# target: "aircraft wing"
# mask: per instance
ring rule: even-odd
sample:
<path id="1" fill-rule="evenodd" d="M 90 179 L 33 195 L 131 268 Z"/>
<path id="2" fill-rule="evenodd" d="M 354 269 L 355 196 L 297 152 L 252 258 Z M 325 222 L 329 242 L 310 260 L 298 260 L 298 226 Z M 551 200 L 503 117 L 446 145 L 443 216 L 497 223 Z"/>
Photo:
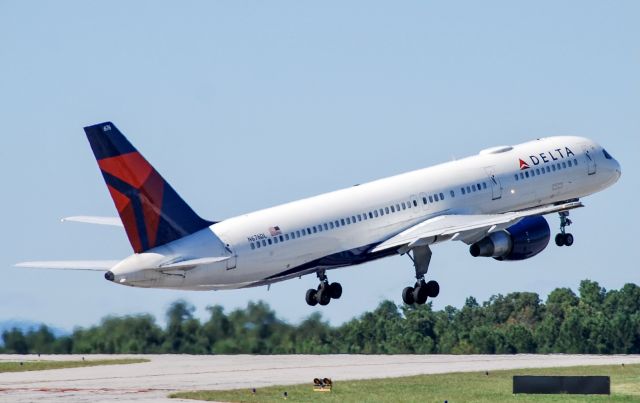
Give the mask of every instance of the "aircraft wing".
<path id="1" fill-rule="evenodd" d="M 451 240 L 460 240 L 468 244 L 476 242 L 483 238 L 489 233 L 506 228 L 516 223 L 524 217 L 542 215 L 556 212 L 565 211 L 584 206 L 581 202 L 576 201 L 555 205 L 543 206 L 525 210 L 496 214 L 485 214 L 473 215 L 455 214 L 443 215 L 431 218 L 417 224 L 384 241 L 369 252 L 372 253 L 393 248 L 398 248 L 399 253 L 405 253 L 415 247 L 433 243 L 437 237 L 452 236 Z"/>
<path id="2" fill-rule="evenodd" d="M 101 260 L 99 261 L 40 261 L 22 262 L 15 265 L 15 267 L 24 268 L 50 269 L 67 270 L 77 270 L 100 271 L 107 271 L 117 264 L 119 260 Z"/>
<path id="3" fill-rule="evenodd" d="M 122 220 L 118 217 L 114 217 L 92 216 L 72 216 L 70 217 L 66 217 L 61 219 L 62 223 L 67 221 L 102 225 L 116 226 L 123 227 Z"/>

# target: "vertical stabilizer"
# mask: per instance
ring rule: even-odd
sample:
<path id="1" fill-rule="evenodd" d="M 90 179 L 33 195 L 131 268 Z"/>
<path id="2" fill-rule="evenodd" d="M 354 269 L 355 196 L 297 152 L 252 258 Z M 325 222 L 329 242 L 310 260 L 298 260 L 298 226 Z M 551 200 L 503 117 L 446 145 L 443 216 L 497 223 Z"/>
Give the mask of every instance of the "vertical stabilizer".
<path id="1" fill-rule="evenodd" d="M 135 252 L 139 253 L 184 237 L 207 227 L 213 223 L 198 216 L 191 208 L 133 146 L 116 127 L 112 122 L 106 122 L 83 128 L 86 134 L 110 193 L 124 226 L 130 242 Z"/>

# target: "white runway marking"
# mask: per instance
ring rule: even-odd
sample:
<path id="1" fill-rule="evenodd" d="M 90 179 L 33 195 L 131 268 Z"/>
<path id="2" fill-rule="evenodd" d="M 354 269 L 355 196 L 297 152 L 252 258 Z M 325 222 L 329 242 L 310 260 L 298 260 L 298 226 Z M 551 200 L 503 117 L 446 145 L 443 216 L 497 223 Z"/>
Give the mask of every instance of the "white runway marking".
<path id="1" fill-rule="evenodd" d="M 628 364 L 640 363 L 640 355 L 597 356 L 593 355 L 334 355 L 299 355 L 253 356 L 249 355 L 221 356 L 159 355 L 141 356 L 85 355 L 87 360 L 143 357 L 152 360 L 147 363 L 0 374 L 0 402 L 47 402 L 54 401 L 79 403 L 83 402 L 179 402 L 180 400 L 166 398 L 168 394 L 176 391 L 206 389 L 257 388 L 272 385 L 311 383 L 314 377 L 331 377 L 337 382 L 341 380 L 379 378 L 454 372 L 492 371 L 506 369 L 586 365 Z M 34 356 L 0 355 L 0 361 L 55 360 L 81 360 L 83 356 Z"/>

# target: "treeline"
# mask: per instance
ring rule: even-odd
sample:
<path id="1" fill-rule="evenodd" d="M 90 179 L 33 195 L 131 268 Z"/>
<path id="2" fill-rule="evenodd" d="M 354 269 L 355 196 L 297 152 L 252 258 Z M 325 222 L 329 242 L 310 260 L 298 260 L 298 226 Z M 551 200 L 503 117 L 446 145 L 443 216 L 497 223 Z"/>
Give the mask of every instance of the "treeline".
<path id="1" fill-rule="evenodd" d="M 225 313 L 221 306 L 208 307 L 208 318 L 204 323 L 193 317 L 195 308 L 182 300 L 173 303 L 167 311 L 167 325 L 162 329 L 151 315 L 141 315 L 104 318 L 99 325 L 85 329 L 79 328 L 69 335 L 57 337 L 44 325 L 36 330 L 24 332 L 18 329 L 2 332 L 4 344 L 0 351 L 6 353 L 124 353 L 259 354 L 354 353 L 374 354 L 427 353 L 463 354 L 476 353 L 551 353 L 640 354 L 640 286 L 627 284 L 619 290 L 605 290 L 596 282 L 585 280 L 580 283 L 578 295 L 568 288 L 556 288 L 543 303 L 536 293 L 520 292 L 494 296 L 481 305 L 471 296 L 460 309 L 449 306 L 435 312 L 430 304 L 419 306 L 398 306 L 390 301 L 383 301 L 375 310 L 336 327 L 331 326 L 316 312 L 297 325 L 290 324 L 278 318 L 265 302 L 249 303 L 246 308 Z"/>

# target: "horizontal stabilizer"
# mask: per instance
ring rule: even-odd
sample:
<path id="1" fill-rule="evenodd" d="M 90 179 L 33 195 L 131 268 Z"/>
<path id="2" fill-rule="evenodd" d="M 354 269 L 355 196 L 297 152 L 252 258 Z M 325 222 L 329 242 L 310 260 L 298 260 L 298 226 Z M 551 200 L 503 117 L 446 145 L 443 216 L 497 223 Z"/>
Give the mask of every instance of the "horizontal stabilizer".
<path id="1" fill-rule="evenodd" d="M 71 217 L 66 217 L 61 219 L 62 222 L 76 222 L 92 224 L 102 225 L 123 227 L 122 220 L 118 217 L 91 216 L 73 216 Z"/>
<path id="2" fill-rule="evenodd" d="M 231 257 L 227 256 L 224 256 L 222 257 L 209 257 L 193 259 L 185 260 L 178 261 L 160 265 L 160 269 L 173 269 L 193 267 L 197 266 L 202 265 L 210 264 L 227 260 Z"/>
<path id="3" fill-rule="evenodd" d="M 119 260 L 100 260 L 98 261 L 40 261 L 22 262 L 15 265 L 15 267 L 24 268 L 48 269 L 67 270 L 76 270 L 99 271 L 107 271 L 117 264 Z"/>

